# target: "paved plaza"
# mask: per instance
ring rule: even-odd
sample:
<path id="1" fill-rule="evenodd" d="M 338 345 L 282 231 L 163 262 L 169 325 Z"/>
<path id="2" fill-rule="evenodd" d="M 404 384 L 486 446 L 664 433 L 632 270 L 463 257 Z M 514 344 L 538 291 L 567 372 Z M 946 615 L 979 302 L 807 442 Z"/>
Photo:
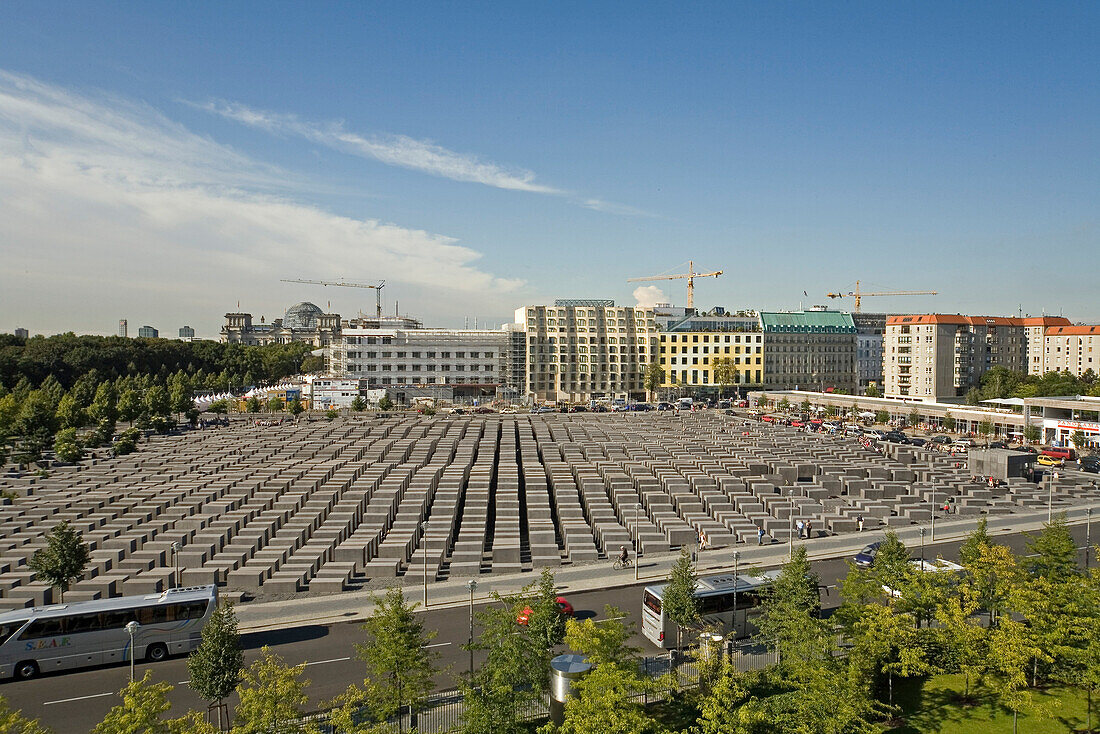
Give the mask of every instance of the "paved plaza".
<path id="1" fill-rule="evenodd" d="M 239 420 L 231 426 L 152 438 L 131 456 L 99 459 L 53 470 L 49 479 L 0 475 L 0 487 L 18 495 L 0 505 L 0 610 L 55 602 L 53 589 L 36 580 L 26 564 L 53 524 L 67 519 L 92 547 L 90 570 L 65 598 L 70 601 L 155 592 L 171 587 L 177 566 L 184 586 L 212 583 L 269 600 L 422 581 L 425 567 L 430 583 L 603 563 L 623 545 L 642 550 L 647 557 L 695 546 L 701 530 L 713 549 L 789 542 L 797 522 L 809 523 L 814 538 L 855 533 L 862 515 L 866 530 L 928 522 L 950 500 L 952 519 L 1046 509 L 1049 488 L 1016 478 L 998 489 L 971 481 L 964 457 L 889 443 L 884 453 L 847 438 L 808 433 L 713 412 L 671 413 L 360 418 L 265 425 Z M 1089 481 L 1063 475 L 1050 493 L 1056 511 L 1092 498 Z"/>

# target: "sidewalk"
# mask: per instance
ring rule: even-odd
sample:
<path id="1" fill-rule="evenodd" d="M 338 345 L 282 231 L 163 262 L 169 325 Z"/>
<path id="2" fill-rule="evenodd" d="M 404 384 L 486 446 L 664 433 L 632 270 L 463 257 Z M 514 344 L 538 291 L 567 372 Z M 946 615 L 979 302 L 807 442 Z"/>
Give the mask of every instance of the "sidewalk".
<path id="1" fill-rule="evenodd" d="M 264 631 L 308 625 L 324 625 L 342 622 L 360 622 L 373 612 L 372 595 L 381 595 L 383 589 L 344 592 L 325 596 L 305 596 L 283 601 L 244 603 L 236 607 L 241 632 Z M 640 558 L 636 582 L 633 569 L 614 571 L 610 559 L 577 566 L 563 566 L 553 569 L 559 591 L 572 593 L 628 587 L 640 583 L 663 583 L 679 553 L 665 553 Z M 733 572 L 735 552 L 739 553 L 738 566 L 742 574 L 752 569 L 779 566 L 789 558 L 789 543 L 774 543 L 763 546 L 748 544 L 703 551 L 697 571 L 700 576 Z M 935 543 L 963 540 L 983 517 L 988 520 L 988 532 L 992 535 L 1039 531 L 1047 520 L 1047 510 L 1002 515 L 941 519 L 935 522 Z M 817 560 L 850 557 L 869 543 L 884 536 L 882 529 L 797 541 L 796 545 L 807 544 L 810 560 Z M 470 603 L 469 577 L 428 583 L 428 609 L 468 607 Z M 476 577 L 475 604 L 489 601 L 491 592 L 512 593 L 538 580 L 538 573 L 487 575 Z M 1100 504 L 1099 500 L 1070 508 L 1055 508 L 1055 514 L 1065 512 L 1068 524 L 1077 525 L 1086 523 L 1090 508 L 1100 521 Z M 933 543 L 931 527 L 914 525 L 893 528 L 911 551 L 919 548 L 921 528 L 925 531 L 925 544 Z M 423 604 L 422 577 L 411 567 L 403 582 L 406 599 Z"/>

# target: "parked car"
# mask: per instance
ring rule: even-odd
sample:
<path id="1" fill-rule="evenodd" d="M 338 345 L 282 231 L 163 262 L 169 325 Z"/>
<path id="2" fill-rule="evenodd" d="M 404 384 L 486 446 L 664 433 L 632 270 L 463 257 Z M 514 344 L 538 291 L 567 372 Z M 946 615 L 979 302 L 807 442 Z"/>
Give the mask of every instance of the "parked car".
<path id="1" fill-rule="evenodd" d="M 559 613 L 564 616 L 573 617 L 575 614 L 575 610 L 569 601 L 565 597 L 559 596 L 556 599 L 558 607 Z M 517 618 L 517 623 L 525 626 L 529 623 L 530 617 L 533 613 L 532 607 L 526 605 Z"/>
<path id="2" fill-rule="evenodd" d="M 921 447 L 925 446 L 928 442 L 927 439 L 919 437 L 912 437 L 909 439 L 909 443 L 914 446 Z"/>
<path id="3" fill-rule="evenodd" d="M 673 410 L 672 404 L 667 402 L 659 402 L 656 407 L 656 410 L 661 411 L 668 411 Z"/>
<path id="4" fill-rule="evenodd" d="M 885 440 L 897 443 L 907 444 L 911 443 L 909 437 L 905 434 L 899 431 L 891 431 L 886 433 Z"/>
<path id="5" fill-rule="evenodd" d="M 1080 470 L 1085 472 L 1094 473 L 1100 473 L 1100 457 L 1094 456 L 1087 456 L 1079 458 L 1079 462 Z"/>
<path id="6" fill-rule="evenodd" d="M 633 411 L 644 412 L 653 411 L 655 407 L 647 403 L 637 403 L 632 406 Z"/>
<path id="7" fill-rule="evenodd" d="M 1032 446 L 1020 446 L 1012 449 L 1013 451 L 1033 454 L 1037 454 L 1039 452 Z"/>
<path id="8" fill-rule="evenodd" d="M 949 445 L 952 443 L 952 439 L 948 436 L 944 435 L 934 435 L 930 440 L 931 444 L 944 445 Z"/>
<path id="9" fill-rule="evenodd" d="M 533 413 L 538 414 L 552 413 L 555 412 L 553 408 L 549 406 L 538 406 L 534 409 Z"/>
<path id="10" fill-rule="evenodd" d="M 717 404 L 717 408 L 722 410 L 729 409 L 732 407 L 731 401 L 723 399 L 724 400 L 719 400 Z"/>
<path id="11" fill-rule="evenodd" d="M 878 541 L 869 544 L 856 554 L 853 559 L 856 566 L 863 568 L 872 568 L 879 549 L 882 545 L 882 541 Z"/>
<path id="12" fill-rule="evenodd" d="M 1035 461 L 1038 465 L 1048 467 L 1064 467 L 1066 461 L 1062 458 L 1049 455 L 1044 453 L 1037 456 Z"/>

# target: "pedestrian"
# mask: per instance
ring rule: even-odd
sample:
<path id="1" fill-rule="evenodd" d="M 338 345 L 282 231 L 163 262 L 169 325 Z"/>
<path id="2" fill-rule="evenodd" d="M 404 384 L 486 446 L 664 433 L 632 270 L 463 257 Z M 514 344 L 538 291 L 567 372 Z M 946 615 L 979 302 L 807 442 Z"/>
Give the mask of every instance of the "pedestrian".
<path id="1" fill-rule="evenodd" d="M 807 539 L 812 538 L 812 534 L 811 523 L 810 521 L 806 521 L 804 527 Z"/>
<path id="2" fill-rule="evenodd" d="M 804 537 L 804 524 L 802 520 L 797 520 L 796 525 L 798 538 L 801 539 Z"/>
<path id="3" fill-rule="evenodd" d="M 864 516 L 861 514 L 857 515 L 858 529 L 860 532 L 864 532 Z"/>
<path id="4" fill-rule="evenodd" d="M 765 532 L 762 526 L 758 530 L 758 545 L 762 547 Z"/>

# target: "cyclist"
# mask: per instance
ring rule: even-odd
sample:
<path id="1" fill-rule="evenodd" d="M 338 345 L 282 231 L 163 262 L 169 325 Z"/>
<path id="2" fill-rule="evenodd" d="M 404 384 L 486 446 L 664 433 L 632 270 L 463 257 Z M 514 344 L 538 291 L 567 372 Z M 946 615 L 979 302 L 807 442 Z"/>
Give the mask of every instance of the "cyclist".
<path id="1" fill-rule="evenodd" d="M 621 565 L 626 566 L 629 562 L 629 557 L 627 549 L 625 545 L 620 546 L 620 552 L 618 557 L 618 561 Z"/>

